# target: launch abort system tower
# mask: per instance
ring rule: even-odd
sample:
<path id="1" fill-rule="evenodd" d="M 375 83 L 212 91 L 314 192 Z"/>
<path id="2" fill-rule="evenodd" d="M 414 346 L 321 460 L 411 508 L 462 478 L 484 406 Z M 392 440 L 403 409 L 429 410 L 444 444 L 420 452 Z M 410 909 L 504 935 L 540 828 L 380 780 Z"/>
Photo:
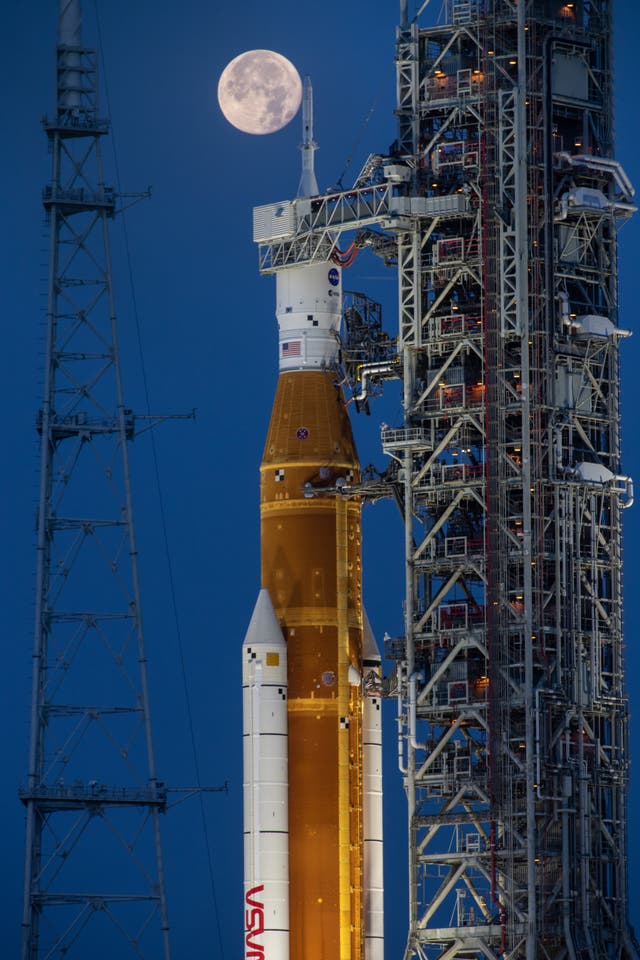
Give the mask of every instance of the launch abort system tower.
<path id="1" fill-rule="evenodd" d="M 79 0 L 61 0 L 57 60 L 57 100 L 55 116 L 44 121 L 52 158 L 52 178 L 43 195 L 50 239 L 43 405 L 37 423 L 40 440 L 40 490 L 37 523 L 37 563 L 30 751 L 27 781 L 20 793 L 27 812 L 22 960 L 88 956 L 170 958 L 158 819 L 166 806 L 166 788 L 155 776 L 127 448 L 135 433 L 135 417 L 123 402 L 107 224 L 116 212 L 116 191 L 104 183 L 101 144 L 109 129 L 98 108 L 96 52 L 82 44 Z"/>
<path id="2" fill-rule="evenodd" d="M 618 363 L 623 331 L 617 317 L 616 231 L 634 211 L 632 187 L 614 156 L 610 0 L 449 0 L 439 26 L 422 26 L 424 3 L 411 23 L 403 0 L 396 47 L 398 138 L 389 156 L 372 156 L 351 190 L 260 208 L 253 219 L 263 273 L 330 257 L 342 232 L 356 231 L 355 242 L 397 259 L 399 288 L 398 365 L 362 355 L 356 399 L 365 397 L 364 385 L 401 373 L 404 422 L 382 430 L 382 446 L 394 466 L 390 473 L 404 517 L 406 552 L 405 634 L 388 644 L 398 705 L 399 760 L 408 798 L 409 928 L 405 959 L 497 958 L 600 960 L 638 955 L 627 917 L 626 809 L 628 719 L 623 670 L 621 512 L 633 501 L 633 485 L 621 462 Z M 366 496 L 366 484 L 341 494 Z"/>

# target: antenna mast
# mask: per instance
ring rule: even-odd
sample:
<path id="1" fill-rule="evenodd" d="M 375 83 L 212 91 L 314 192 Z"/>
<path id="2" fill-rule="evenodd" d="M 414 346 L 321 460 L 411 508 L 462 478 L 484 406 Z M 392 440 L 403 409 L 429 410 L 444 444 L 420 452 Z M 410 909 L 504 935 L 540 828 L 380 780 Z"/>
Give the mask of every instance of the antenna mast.
<path id="1" fill-rule="evenodd" d="M 28 779 L 19 794 L 27 810 L 22 960 L 99 956 L 120 957 L 170 958 L 159 820 L 166 807 L 166 787 L 156 778 L 150 722 L 146 665 L 129 474 L 128 443 L 135 436 L 135 417 L 123 402 L 107 222 L 115 216 L 115 191 L 104 184 L 101 144 L 109 125 L 98 113 L 96 51 L 82 45 L 80 0 L 60 0 L 57 58 L 57 100 L 55 118 L 43 121 L 52 154 L 52 182 L 44 189 L 44 205 L 50 232 L 44 397 L 38 420 L 41 448 L 31 726 Z"/>

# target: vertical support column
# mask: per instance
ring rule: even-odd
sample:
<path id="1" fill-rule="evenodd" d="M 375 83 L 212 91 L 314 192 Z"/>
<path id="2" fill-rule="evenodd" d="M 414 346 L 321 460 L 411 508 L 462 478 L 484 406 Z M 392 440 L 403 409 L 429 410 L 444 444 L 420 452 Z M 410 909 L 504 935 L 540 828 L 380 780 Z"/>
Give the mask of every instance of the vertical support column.
<path id="1" fill-rule="evenodd" d="M 530 329 L 529 284 L 528 274 L 529 230 L 527 202 L 529 150 L 527 140 L 526 107 L 528 85 L 526 27 L 526 3 L 520 2 L 517 8 L 517 90 L 515 96 L 515 205 L 514 209 L 516 240 L 516 282 L 518 325 L 521 337 L 521 393 L 523 531 L 522 554 L 523 568 L 525 685 L 527 869 L 528 905 L 527 960 L 535 960 L 537 937 L 536 902 L 536 827 L 534 785 L 535 780 L 534 693 L 532 547 L 533 534 L 531 509 L 533 488 L 531 436 L 531 382 L 530 359 L 532 336 L 538 337 L 540 331 Z"/>

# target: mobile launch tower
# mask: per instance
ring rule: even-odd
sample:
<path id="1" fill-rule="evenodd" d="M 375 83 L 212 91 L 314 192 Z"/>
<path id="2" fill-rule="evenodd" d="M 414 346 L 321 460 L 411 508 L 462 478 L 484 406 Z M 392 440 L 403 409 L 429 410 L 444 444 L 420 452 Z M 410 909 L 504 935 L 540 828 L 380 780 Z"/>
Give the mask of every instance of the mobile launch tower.
<path id="1" fill-rule="evenodd" d="M 116 193 L 104 183 L 101 146 L 109 126 L 98 110 L 97 53 L 82 43 L 80 0 L 60 0 L 56 115 L 44 121 L 52 162 L 52 178 L 43 195 L 50 239 L 43 405 L 36 422 L 40 439 L 40 490 L 37 520 L 37 562 L 31 731 L 28 778 L 20 793 L 27 812 L 22 960 L 84 956 L 169 958 L 168 928 L 158 820 L 166 807 L 166 789 L 155 775 L 127 447 L 135 434 L 136 420 L 123 401 L 107 226 L 116 213 Z"/>
<path id="2" fill-rule="evenodd" d="M 628 722 L 623 667 L 621 511 L 633 502 L 633 486 L 620 461 L 618 356 L 626 332 L 617 323 L 616 230 L 633 214 L 633 189 L 613 153 L 612 0 L 447 0 L 440 26 L 422 26 L 424 2 L 411 22 L 403 0 L 396 46 L 398 139 L 389 155 L 371 157 L 351 190 L 258 208 L 253 229 L 265 274 L 332 257 L 344 231 L 398 264 L 399 306 L 396 364 L 368 337 L 368 352 L 350 343 L 355 399 L 365 400 L 368 386 L 398 375 L 402 381 L 404 421 L 382 429 L 382 447 L 392 463 L 387 476 L 404 513 L 406 580 L 404 636 L 389 642 L 386 653 L 395 663 L 390 686 L 398 705 L 398 757 L 408 799 L 409 929 L 405 959 L 502 958 L 598 960 L 638 956 L 627 918 L 627 830 Z M 343 496 L 367 496 L 366 482 L 341 488 Z M 360 297 L 360 317 L 374 316 Z"/>
<path id="3" fill-rule="evenodd" d="M 623 681 L 620 516 L 633 499 L 632 484 L 620 466 L 618 349 L 625 332 L 617 324 L 616 228 L 632 213 L 632 188 L 614 157 L 610 1 L 493 0 L 484 4 L 451 2 L 446 26 L 424 30 L 403 20 L 398 33 L 398 153 L 411 170 L 411 191 L 429 198 L 464 197 L 465 209 L 447 216 L 419 220 L 398 238 L 405 424 L 401 431 L 382 440 L 402 470 L 407 562 L 406 633 L 398 649 L 400 724 L 409 808 L 411 905 L 408 956 L 491 956 L 597 958 L 633 955 L 627 926 L 626 853 L 627 707 Z"/>

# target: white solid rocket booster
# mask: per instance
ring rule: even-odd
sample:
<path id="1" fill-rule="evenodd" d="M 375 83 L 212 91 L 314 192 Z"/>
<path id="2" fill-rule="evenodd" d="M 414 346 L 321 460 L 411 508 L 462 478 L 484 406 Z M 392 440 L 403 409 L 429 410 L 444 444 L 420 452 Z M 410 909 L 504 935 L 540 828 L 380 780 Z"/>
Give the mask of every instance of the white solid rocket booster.
<path id="1" fill-rule="evenodd" d="M 288 827 L 287 714 L 287 654 L 286 645 L 268 591 L 263 588 L 259 593 L 243 646 L 243 675 L 244 859 L 245 927 L 244 960 L 289 960 Z"/>

